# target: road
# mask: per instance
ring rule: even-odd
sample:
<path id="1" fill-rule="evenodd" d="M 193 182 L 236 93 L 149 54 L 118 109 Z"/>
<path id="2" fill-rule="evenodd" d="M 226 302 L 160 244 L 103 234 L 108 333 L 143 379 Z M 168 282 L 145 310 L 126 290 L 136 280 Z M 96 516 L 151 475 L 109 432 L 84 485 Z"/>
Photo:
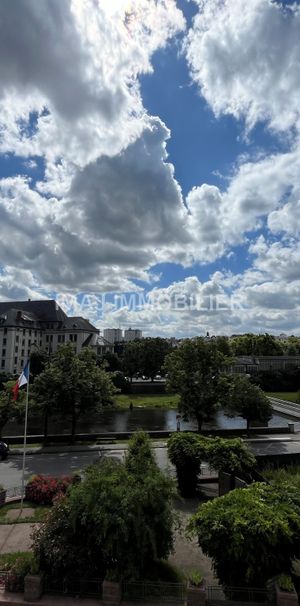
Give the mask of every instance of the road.
<path id="1" fill-rule="evenodd" d="M 92 463 L 99 457 L 98 451 L 94 450 L 90 452 L 71 452 L 36 454 L 26 455 L 26 469 L 25 482 L 34 474 L 42 474 L 58 476 L 65 475 L 83 470 Z M 22 464 L 22 455 L 10 455 L 8 459 L 0 462 L 0 483 L 7 489 L 21 486 Z M 162 469 L 166 469 L 168 465 L 167 457 L 165 448 L 155 448 L 156 457 L 159 464 Z M 124 455 L 124 450 L 115 450 L 106 450 L 105 454 L 109 456 L 113 456 L 121 459 Z"/>
<path id="2" fill-rule="evenodd" d="M 99 450 L 90 450 L 92 451 L 33 454 L 28 454 L 26 458 L 26 473 L 25 480 L 27 480 L 34 474 L 42 474 L 59 476 L 82 471 L 99 457 Z M 300 434 L 293 435 L 265 436 L 249 439 L 248 444 L 255 455 L 296 454 L 300 455 Z M 10 455 L 6 461 L 0 462 L 0 483 L 7 489 L 13 488 L 21 486 L 22 460 L 22 455 Z M 157 462 L 162 470 L 171 469 L 174 474 L 174 471 L 168 460 L 166 447 L 154 447 Z M 106 446 L 104 451 L 106 456 L 111 456 L 123 459 L 125 450 L 121 445 L 112 447 L 112 449 Z M 203 467 L 208 466 L 204 463 Z"/>

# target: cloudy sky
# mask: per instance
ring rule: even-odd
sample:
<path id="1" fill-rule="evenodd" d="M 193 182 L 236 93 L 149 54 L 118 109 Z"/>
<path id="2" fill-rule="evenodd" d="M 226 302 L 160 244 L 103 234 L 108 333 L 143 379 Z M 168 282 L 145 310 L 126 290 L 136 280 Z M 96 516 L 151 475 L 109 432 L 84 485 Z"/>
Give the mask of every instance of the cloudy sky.
<path id="1" fill-rule="evenodd" d="M 300 334 L 300 1 L 256 0 L 0 0 L 0 300 L 55 298 L 69 313 L 87 316 L 99 327 L 139 327 L 147 334 L 169 336 L 242 333 L 246 331 Z"/>

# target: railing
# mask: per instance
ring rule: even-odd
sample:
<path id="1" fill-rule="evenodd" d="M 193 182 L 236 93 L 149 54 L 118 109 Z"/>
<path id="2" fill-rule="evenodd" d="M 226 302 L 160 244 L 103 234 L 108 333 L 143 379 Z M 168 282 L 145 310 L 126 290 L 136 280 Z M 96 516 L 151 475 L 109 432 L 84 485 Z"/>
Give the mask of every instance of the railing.
<path id="1" fill-rule="evenodd" d="M 207 601 L 212 603 L 222 601 L 244 602 L 259 603 L 268 603 L 268 592 L 266 589 L 258 588 L 228 587 L 224 588 L 219 586 L 206 586 L 206 593 Z"/>
<path id="2" fill-rule="evenodd" d="M 45 576 L 43 585 L 44 587 L 44 593 L 81 597 L 96 597 L 100 599 L 102 595 L 102 583 L 101 579 L 97 578 L 86 579 L 69 577 L 59 580 L 53 578 L 49 576 Z"/>
<path id="3" fill-rule="evenodd" d="M 186 596 L 186 584 L 182 583 L 166 583 L 160 582 L 156 583 L 148 582 L 124 582 L 122 588 L 122 598 L 133 601 L 144 601 L 151 600 L 152 602 L 157 601 L 158 603 L 165 602 L 171 602 L 184 603 Z"/>

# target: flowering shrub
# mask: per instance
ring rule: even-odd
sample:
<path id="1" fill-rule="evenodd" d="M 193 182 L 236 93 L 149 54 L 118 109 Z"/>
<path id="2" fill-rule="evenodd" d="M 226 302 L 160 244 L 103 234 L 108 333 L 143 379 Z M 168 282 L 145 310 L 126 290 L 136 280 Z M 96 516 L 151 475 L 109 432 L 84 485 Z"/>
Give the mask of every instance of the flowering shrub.
<path id="1" fill-rule="evenodd" d="M 26 487 L 25 496 L 26 500 L 41 505 L 52 505 L 56 497 L 61 494 L 65 494 L 68 487 L 76 481 L 76 476 L 66 476 L 58 477 L 38 475 L 32 478 L 28 483 Z"/>

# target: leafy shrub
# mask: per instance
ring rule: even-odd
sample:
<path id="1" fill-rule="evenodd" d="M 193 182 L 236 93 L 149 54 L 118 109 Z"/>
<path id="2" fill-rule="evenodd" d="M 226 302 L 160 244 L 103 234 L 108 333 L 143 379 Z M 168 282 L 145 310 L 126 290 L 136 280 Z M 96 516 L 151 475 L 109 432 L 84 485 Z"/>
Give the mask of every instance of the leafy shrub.
<path id="1" fill-rule="evenodd" d="M 261 483 L 255 483 L 245 489 L 236 489 L 225 495 L 203 504 L 189 522 L 189 530 L 197 535 L 198 541 L 204 553 L 212 558 L 216 573 L 222 585 L 239 587 L 246 586 L 264 587 L 267 580 L 283 572 L 289 573 L 292 569 L 294 559 L 300 557 L 300 499 L 299 490 L 292 486 L 285 485 L 283 489 Z"/>
<path id="2" fill-rule="evenodd" d="M 286 592 L 293 592 L 294 590 L 294 585 L 291 576 L 286 574 L 281 574 L 278 579 L 278 585 L 280 590 Z"/>
<path id="3" fill-rule="evenodd" d="M 224 471 L 229 473 L 242 474 L 251 472 L 256 463 L 256 459 L 241 438 L 227 439 L 221 438 L 215 437 L 217 438 L 208 439 L 207 444 L 208 462 L 213 469 L 217 471 Z"/>
<path id="4" fill-rule="evenodd" d="M 66 476 L 58 477 L 38 475 L 32 478 L 27 484 L 25 492 L 25 499 L 31 502 L 42 505 L 52 505 L 56 497 L 61 494 L 65 494 L 68 487 L 76 481 L 76 476 Z"/>
<path id="5" fill-rule="evenodd" d="M 200 472 L 201 462 L 206 459 L 207 451 L 207 439 L 192 433 L 177 433 L 172 435 L 168 442 L 168 455 L 172 464 L 176 466 L 176 470 L 179 490 L 182 496 L 194 496 L 197 489 L 197 479 Z"/>
<path id="6" fill-rule="evenodd" d="M 193 570 L 189 572 L 188 577 L 190 584 L 196 587 L 200 587 L 203 581 L 203 577 L 200 572 L 196 571 L 197 570 Z"/>

